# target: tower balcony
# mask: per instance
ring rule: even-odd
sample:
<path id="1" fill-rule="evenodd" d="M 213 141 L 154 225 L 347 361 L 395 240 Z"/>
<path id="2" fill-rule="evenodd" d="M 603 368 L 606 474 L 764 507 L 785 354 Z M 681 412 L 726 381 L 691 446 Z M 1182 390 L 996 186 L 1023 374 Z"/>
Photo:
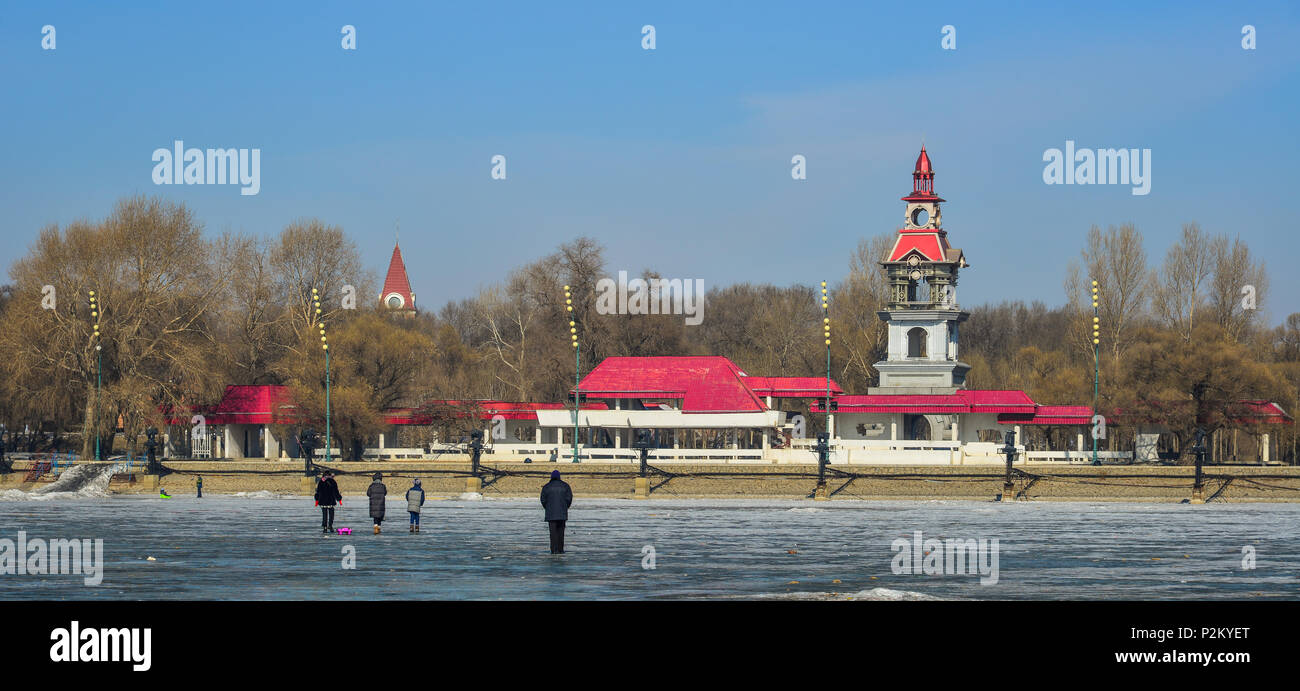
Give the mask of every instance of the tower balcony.
<path id="1" fill-rule="evenodd" d="M 959 306 L 956 302 L 946 303 L 942 301 L 934 300 L 920 300 L 916 301 L 893 301 L 888 304 L 888 309 L 893 310 L 911 309 L 912 310 L 940 310 L 961 311 Z"/>

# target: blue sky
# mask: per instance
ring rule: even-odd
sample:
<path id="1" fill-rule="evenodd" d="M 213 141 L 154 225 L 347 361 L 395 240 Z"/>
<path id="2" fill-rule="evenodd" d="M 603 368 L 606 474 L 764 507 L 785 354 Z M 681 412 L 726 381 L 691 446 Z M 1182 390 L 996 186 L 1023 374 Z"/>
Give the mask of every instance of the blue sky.
<path id="1" fill-rule="evenodd" d="M 1082 3 L 1066 8 L 1029 3 L 618 2 L 490 3 L 230 2 L 148 3 L 52 2 L 0 8 L 0 120 L 8 134 L 0 174 L 0 266 L 24 254 L 44 224 L 105 217 L 118 197 L 153 193 L 190 205 L 212 233 L 227 229 L 270 236 L 296 217 L 313 216 L 343 226 L 381 277 L 399 218 L 403 251 L 421 307 L 436 310 L 582 234 L 604 243 L 611 271 L 653 268 L 667 277 L 704 278 L 706 287 L 748 281 L 789 285 L 843 277 L 858 239 L 897 229 L 921 138 L 934 159 L 948 235 L 973 264 L 962 276 L 962 303 L 1018 299 L 1063 303 L 1062 276 L 1091 225 L 1136 223 L 1155 264 L 1186 221 L 1242 238 L 1268 262 L 1273 289 L 1265 306 L 1271 324 L 1300 309 L 1299 226 L 1291 207 L 1300 185 L 1296 124 L 1300 87 L 1300 11 L 1294 3 Z M 261 192 L 243 197 L 235 186 L 154 186 L 151 154 L 178 139 L 197 147 L 261 148 Z M 1062 148 L 1068 138 L 1083 147 L 1152 149 L 1152 192 L 1135 197 L 1128 186 L 1047 186 L 1042 179 L 1044 149 Z M 508 179 L 491 180 L 491 156 L 506 155 Z M 808 179 L 791 180 L 792 155 L 807 157 Z M 340 27 L 357 28 L 357 51 L 342 50 Z M 41 26 L 56 26 L 57 49 L 41 50 Z M 656 26 L 656 50 L 641 49 L 641 26 Z M 941 49 L 943 25 L 957 28 L 957 50 Z M 1241 49 L 1244 24 L 1256 26 L 1257 50 Z"/>

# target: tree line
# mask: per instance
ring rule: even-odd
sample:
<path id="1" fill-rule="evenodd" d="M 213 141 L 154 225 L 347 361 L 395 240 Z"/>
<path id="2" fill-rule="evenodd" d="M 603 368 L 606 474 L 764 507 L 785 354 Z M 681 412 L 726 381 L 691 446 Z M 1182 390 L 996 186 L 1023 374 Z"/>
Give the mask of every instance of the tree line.
<path id="1" fill-rule="evenodd" d="M 122 199 L 105 219 L 43 228 L 0 292 L 0 419 L 11 432 L 27 428 L 47 433 L 40 444 L 78 445 L 84 457 L 119 441 L 136 453 L 144 431 L 183 410 L 216 402 L 227 384 L 288 385 L 303 418 L 323 418 L 326 401 L 322 329 L 330 340 L 331 441 L 351 457 L 384 430 L 384 409 L 421 406 L 445 428 L 467 425 L 453 410 L 425 404 L 430 400 L 566 401 L 574 383 L 574 359 L 563 287 L 570 286 L 584 374 L 607 356 L 724 355 L 754 375 L 819 376 L 826 374 L 818 286 L 744 283 L 708 289 L 704 323 L 689 327 L 678 314 L 603 314 L 596 308 L 597 282 L 613 274 L 598 240 L 580 237 L 505 275 L 475 295 L 405 319 L 388 314 L 378 305 L 377 281 L 342 228 L 309 217 L 293 222 L 271 239 L 226 232 L 211 237 L 186 206 L 144 196 Z M 971 306 L 961 334 L 962 359 L 971 364 L 970 387 L 1024 389 L 1039 403 L 1088 405 L 1092 402 L 1091 279 L 1100 282 L 1100 410 L 1120 424 L 1106 444 L 1128 444 L 1123 431 L 1144 420 L 1168 424 L 1183 447 L 1197 426 L 1221 429 L 1240 424 L 1236 400 L 1268 398 L 1293 411 L 1300 386 L 1300 313 L 1269 329 L 1263 316 L 1269 289 L 1265 267 L 1241 240 L 1210 234 L 1189 223 L 1158 265 L 1149 263 L 1140 232 L 1130 225 L 1088 231 L 1078 258 L 1065 267 L 1065 303 L 1054 308 L 1033 300 Z M 831 286 L 832 375 L 847 392 L 863 393 L 878 380 L 873 364 L 886 356 L 886 325 L 876 316 L 889 299 L 880 262 L 894 242 L 892 232 L 862 239 L 845 260 L 845 274 Z M 406 429 L 407 441 L 427 440 L 428 430 Z M 102 308 L 92 318 L 88 296 L 93 289 Z M 1294 448 L 1294 428 L 1281 433 Z M 322 296 L 319 314 L 311 290 Z M 807 417 L 814 432 L 820 416 Z"/>

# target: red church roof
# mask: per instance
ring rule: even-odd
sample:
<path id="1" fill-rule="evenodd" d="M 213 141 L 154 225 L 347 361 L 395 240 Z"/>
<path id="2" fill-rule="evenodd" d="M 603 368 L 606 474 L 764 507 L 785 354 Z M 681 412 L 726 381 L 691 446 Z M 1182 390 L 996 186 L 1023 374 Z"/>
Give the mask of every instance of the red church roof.
<path id="1" fill-rule="evenodd" d="M 400 297 L 402 303 L 400 307 L 389 307 L 393 309 L 415 310 L 415 297 L 411 289 L 409 280 L 403 258 L 400 251 L 400 246 L 395 244 L 381 294 L 381 301 L 386 308 L 390 296 L 395 294 Z"/>

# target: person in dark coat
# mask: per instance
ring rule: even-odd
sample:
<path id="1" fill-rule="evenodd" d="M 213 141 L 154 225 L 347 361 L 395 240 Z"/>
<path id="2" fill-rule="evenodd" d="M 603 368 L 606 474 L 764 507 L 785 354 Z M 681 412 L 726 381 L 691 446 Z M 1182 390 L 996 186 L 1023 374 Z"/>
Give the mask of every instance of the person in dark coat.
<path id="1" fill-rule="evenodd" d="M 336 499 L 338 505 L 342 506 L 342 496 L 334 473 L 331 471 L 326 473 L 327 477 L 327 481 L 331 487 Z"/>
<path id="2" fill-rule="evenodd" d="M 545 511 L 545 519 L 549 526 L 550 532 L 550 545 L 552 554 L 564 554 L 564 534 L 565 526 L 568 516 L 568 510 L 572 502 L 572 491 L 569 485 L 560 479 L 560 472 L 556 470 L 551 472 L 551 480 L 542 488 L 540 497 L 541 503 Z"/>
<path id="3" fill-rule="evenodd" d="M 197 498 L 202 498 L 202 491 L 203 481 L 201 475 L 196 476 L 196 482 Z"/>
<path id="4" fill-rule="evenodd" d="M 387 488 L 382 482 L 382 473 L 376 472 L 373 476 L 373 482 L 366 491 L 369 498 L 369 512 L 374 522 L 374 534 L 380 534 L 382 521 L 385 514 Z"/>
<path id="5" fill-rule="evenodd" d="M 406 492 L 406 499 L 408 503 L 408 511 L 410 515 L 410 533 L 418 533 L 420 525 L 420 514 L 422 506 L 425 500 L 425 493 L 421 485 L 421 479 L 414 479 L 412 487 Z"/>
<path id="6" fill-rule="evenodd" d="M 331 472 L 326 471 L 317 485 L 315 495 L 316 505 L 320 507 L 322 512 L 322 533 L 331 533 L 336 532 L 333 526 L 336 504 L 342 505 L 342 496 Z"/>

